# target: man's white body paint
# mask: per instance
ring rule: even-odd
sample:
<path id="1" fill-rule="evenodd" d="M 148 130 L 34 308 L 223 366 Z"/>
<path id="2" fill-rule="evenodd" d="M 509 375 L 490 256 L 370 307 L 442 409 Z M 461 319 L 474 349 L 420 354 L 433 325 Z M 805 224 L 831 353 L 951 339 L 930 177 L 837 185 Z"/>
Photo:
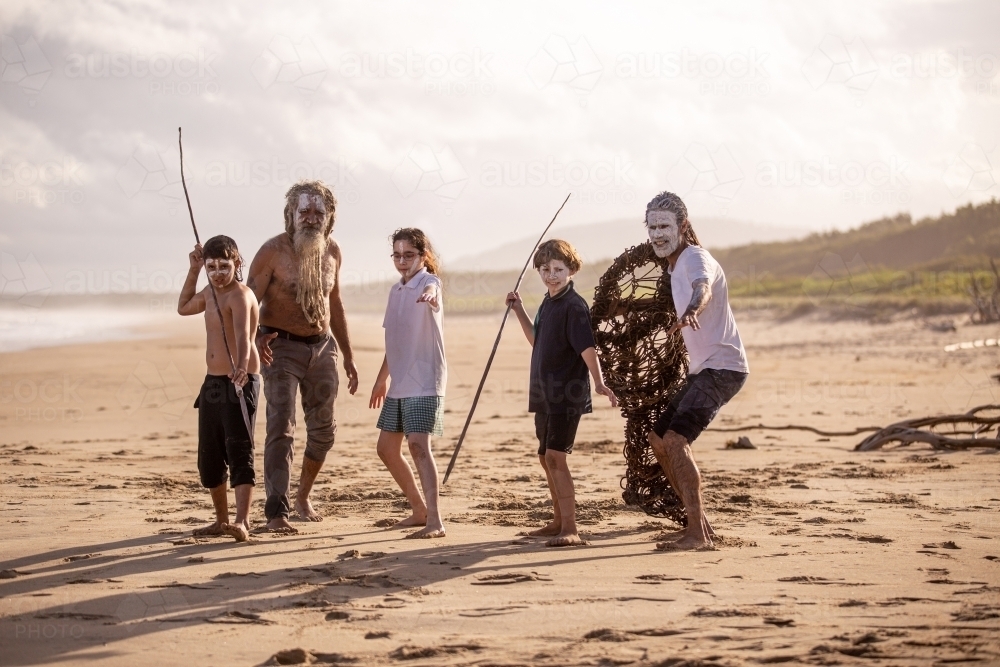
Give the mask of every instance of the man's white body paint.
<path id="1" fill-rule="evenodd" d="M 674 213 L 670 211 L 655 210 L 648 213 L 646 222 L 647 232 L 655 254 L 660 258 L 664 258 L 676 251 L 679 246 L 680 240 L 679 227 Z"/>

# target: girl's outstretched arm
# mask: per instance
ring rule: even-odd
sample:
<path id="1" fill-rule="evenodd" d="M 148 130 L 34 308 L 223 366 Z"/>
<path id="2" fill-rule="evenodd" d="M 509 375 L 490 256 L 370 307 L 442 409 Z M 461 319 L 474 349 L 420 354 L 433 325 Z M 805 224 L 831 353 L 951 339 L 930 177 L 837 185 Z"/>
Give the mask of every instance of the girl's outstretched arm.
<path id="1" fill-rule="evenodd" d="M 433 311 L 437 312 L 439 309 L 439 290 L 437 285 L 432 283 L 427 285 L 421 295 L 417 300 L 417 304 L 423 302 L 428 303 Z"/>

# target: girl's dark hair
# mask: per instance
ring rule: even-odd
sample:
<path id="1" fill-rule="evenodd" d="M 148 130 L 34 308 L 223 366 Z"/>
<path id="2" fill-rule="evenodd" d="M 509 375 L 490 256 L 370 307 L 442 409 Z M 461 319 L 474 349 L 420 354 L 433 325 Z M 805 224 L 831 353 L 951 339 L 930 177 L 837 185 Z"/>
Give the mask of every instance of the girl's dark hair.
<path id="1" fill-rule="evenodd" d="M 421 255 L 428 273 L 440 275 L 440 262 L 435 252 L 429 239 L 423 231 L 417 228 L 400 228 L 395 231 L 391 237 L 392 245 L 401 240 L 409 242 Z"/>
<path id="2" fill-rule="evenodd" d="M 689 245 L 701 245 L 695 233 L 688 217 L 688 212 L 686 206 L 680 197 L 673 192 L 663 191 L 657 195 L 647 204 L 645 221 L 648 221 L 648 214 L 653 210 L 668 211 L 674 213 L 678 226 L 687 220 L 688 226 L 684 238 Z"/>
<path id="3" fill-rule="evenodd" d="M 236 265 L 236 280 L 242 282 L 243 277 L 242 272 L 243 259 L 234 240 L 228 236 L 222 235 L 218 235 L 207 240 L 203 246 L 203 256 L 205 260 L 212 259 L 225 259 L 233 261 Z"/>

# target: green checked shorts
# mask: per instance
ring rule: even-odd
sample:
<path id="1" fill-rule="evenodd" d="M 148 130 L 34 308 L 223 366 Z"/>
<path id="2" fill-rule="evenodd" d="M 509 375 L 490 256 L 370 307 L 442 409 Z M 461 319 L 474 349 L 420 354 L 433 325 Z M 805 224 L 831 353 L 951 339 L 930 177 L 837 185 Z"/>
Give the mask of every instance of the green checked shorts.
<path id="1" fill-rule="evenodd" d="M 443 436 L 443 414 L 444 398 L 440 396 L 419 396 L 421 397 L 386 398 L 377 423 L 377 428 L 386 431 L 408 433 L 426 433 L 439 436 Z"/>

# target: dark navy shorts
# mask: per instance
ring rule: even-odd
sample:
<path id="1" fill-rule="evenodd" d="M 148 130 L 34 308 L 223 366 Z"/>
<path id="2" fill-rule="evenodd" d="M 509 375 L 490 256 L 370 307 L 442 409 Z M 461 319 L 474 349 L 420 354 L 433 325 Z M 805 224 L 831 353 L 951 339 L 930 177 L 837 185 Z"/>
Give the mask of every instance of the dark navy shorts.
<path id="1" fill-rule="evenodd" d="M 199 411 L 198 467 L 202 485 L 207 488 L 213 488 L 229 480 L 231 487 L 246 484 L 255 485 L 254 458 L 254 443 L 246 427 L 233 382 L 225 375 L 207 375 L 194 405 Z M 243 388 L 243 396 L 251 425 L 254 421 L 261 384 L 261 375 L 248 373 L 248 381 Z"/>
<path id="2" fill-rule="evenodd" d="M 721 408 L 733 398 L 745 384 L 748 374 L 738 371 L 711 369 L 704 369 L 698 373 L 688 376 L 686 383 L 670 402 L 667 408 L 659 416 L 652 430 L 662 438 L 667 431 L 672 431 L 686 438 L 692 444 L 715 417 Z"/>
<path id="3" fill-rule="evenodd" d="M 534 416 L 536 436 L 539 441 L 538 456 L 544 456 L 547 450 L 559 451 L 569 455 L 572 451 L 575 437 L 581 418 L 580 412 L 574 412 L 567 413 L 548 413 L 536 412 Z"/>

